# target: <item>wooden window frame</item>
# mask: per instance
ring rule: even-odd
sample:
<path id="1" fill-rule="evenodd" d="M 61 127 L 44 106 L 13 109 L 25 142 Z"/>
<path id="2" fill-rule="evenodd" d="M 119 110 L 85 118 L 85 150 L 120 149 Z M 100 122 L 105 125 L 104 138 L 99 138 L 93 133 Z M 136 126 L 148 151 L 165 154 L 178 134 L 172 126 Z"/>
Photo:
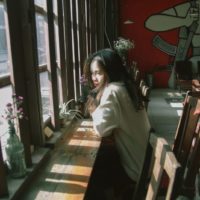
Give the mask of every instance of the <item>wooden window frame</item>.
<path id="1" fill-rule="evenodd" d="M 52 0 L 48 0 L 47 5 L 47 10 L 35 5 L 33 0 L 14 1 L 12 0 L 0 0 L 6 5 L 7 15 L 7 19 L 6 26 L 8 42 L 8 52 L 11 63 L 9 74 L 2 75 L 0 78 L 0 88 L 11 85 L 16 94 L 24 97 L 24 111 L 27 116 L 28 120 L 23 120 L 19 121 L 20 137 L 24 145 L 25 153 L 25 159 L 27 167 L 33 166 L 31 146 L 38 147 L 44 147 L 46 140 L 42 130 L 48 123 L 42 121 L 42 113 L 39 74 L 42 72 L 48 71 L 51 80 L 54 84 L 51 83 L 51 108 L 53 115 L 51 120 L 54 130 L 59 130 L 59 109 L 58 84 L 57 70 L 61 70 L 61 88 L 59 92 L 61 92 L 61 101 L 66 101 L 72 98 L 78 98 L 80 94 L 79 77 L 84 63 L 84 59 L 91 53 L 104 46 L 104 31 L 97 32 L 99 27 L 104 27 L 101 17 L 97 17 L 93 8 L 97 9 L 97 5 L 102 5 L 102 0 L 86 0 L 80 1 L 62 0 L 57 2 L 58 10 L 58 16 L 53 15 L 53 4 Z M 38 66 L 37 46 L 36 37 L 36 25 L 35 12 L 47 14 L 48 23 L 49 25 L 48 30 L 49 46 L 47 50 L 49 54 L 47 64 Z M 0 178 L 1 182 L 0 193 L 0 197 L 8 193 L 5 168 L 0 146 Z M 56 63 L 55 48 L 54 21 L 58 19 L 59 43 L 59 47 L 60 55 Z M 102 11 L 97 14 L 103 17 L 103 5 Z M 75 77 L 72 76 L 73 72 L 73 65 L 75 68 Z M 72 39 L 74 43 L 74 49 L 72 52 Z M 71 16 L 74 20 L 74 23 L 71 23 Z M 76 95 L 74 90 L 77 86 Z M 70 11 L 70 5 L 72 9 Z"/>

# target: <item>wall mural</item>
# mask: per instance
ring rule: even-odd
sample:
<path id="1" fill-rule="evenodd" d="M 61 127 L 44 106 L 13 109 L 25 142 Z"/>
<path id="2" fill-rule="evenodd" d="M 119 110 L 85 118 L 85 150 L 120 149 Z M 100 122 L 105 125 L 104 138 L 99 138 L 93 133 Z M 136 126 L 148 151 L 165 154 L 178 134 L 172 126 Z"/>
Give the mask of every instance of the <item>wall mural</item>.
<path id="1" fill-rule="evenodd" d="M 179 28 L 178 42 L 175 46 L 162 39 L 159 35 L 159 33 L 154 36 L 153 40 L 153 45 L 160 50 L 173 57 L 173 62 L 171 63 L 172 71 L 169 80 L 168 84 L 170 88 L 175 88 L 175 82 L 174 65 L 176 61 L 181 60 L 185 60 L 189 59 L 192 63 L 192 67 L 193 73 L 198 73 L 198 61 L 200 61 L 200 0 L 190 1 L 178 4 L 172 7 L 165 10 L 160 10 L 162 12 L 151 15 L 146 19 L 145 23 L 145 27 L 150 30 L 156 32 L 162 32 L 171 30 Z M 190 49 L 192 50 L 189 55 Z"/>

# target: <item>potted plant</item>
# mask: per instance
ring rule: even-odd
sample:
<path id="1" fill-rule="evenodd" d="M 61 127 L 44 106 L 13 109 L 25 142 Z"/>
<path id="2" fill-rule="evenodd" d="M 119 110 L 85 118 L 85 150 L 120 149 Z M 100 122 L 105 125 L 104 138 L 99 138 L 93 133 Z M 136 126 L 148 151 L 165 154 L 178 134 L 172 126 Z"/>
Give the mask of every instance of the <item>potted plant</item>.
<path id="1" fill-rule="evenodd" d="M 77 104 L 76 103 L 75 99 L 72 99 L 68 101 L 61 104 L 60 104 L 59 108 L 60 106 L 59 116 L 61 120 L 61 125 L 63 125 L 64 126 L 67 122 L 71 122 L 75 117 L 77 119 L 82 118 L 82 114 L 81 111 L 75 108 L 73 109 L 71 105 L 73 103 Z M 74 105 L 73 107 L 75 107 Z"/>

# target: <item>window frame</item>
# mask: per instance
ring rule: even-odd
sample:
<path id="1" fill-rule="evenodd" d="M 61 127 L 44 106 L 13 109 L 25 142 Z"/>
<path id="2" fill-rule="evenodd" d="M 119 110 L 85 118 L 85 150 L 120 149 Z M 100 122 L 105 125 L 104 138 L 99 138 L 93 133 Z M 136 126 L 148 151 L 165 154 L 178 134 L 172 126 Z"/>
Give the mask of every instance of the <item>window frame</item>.
<path id="1" fill-rule="evenodd" d="M 100 0 L 90 0 L 76 1 L 72 0 L 58 1 L 57 4 L 58 17 L 53 11 L 53 0 L 47 0 L 47 10 L 35 5 L 34 0 L 12 1 L 14 0 L 0 0 L 5 6 L 5 10 L 7 18 L 6 25 L 6 31 L 10 64 L 9 74 L 2 75 L 0 78 L 0 88 L 11 85 L 16 95 L 24 96 L 24 102 L 23 107 L 28 120 L 23 119 L 19 121 L 20 137 L 25 149 L 25 159 L 27 168 L 32 167 L 33 163 L 32 157 L 33 153 L 31 149 L 37 149 L 46 145 L 47 140 L 44 135 L 44 129 L 47 125 L 54 131 L 60 130 L 59 115 L 59 103 L 68 101 L 73 98 L 77 100 L 81 94 L 79 78 L 82 72 L 84 60 L 89 54 L 99 49 L 104 47 L 104 31 L 98 31 L 98 27 L 104 28 L 103 23 L 104 15 L 103 10 L 103 6 L 97 17 L 93 9 L 97 9 L 97 5 L 104 5 L 104 1 Z M 38 66 L 37 44 L 36 23 L 35 15 L 37 11 L 46 15 L 48 24 L 47 35 L 48 40 L 47 57 L 47 64 Z M 43 123 L 42 116 L 42 103 L 40 91 L 40 87 L 39 74 L 48 71 L 51 82 L 50 87 L 51 105 L 52 117 Z M 0 178 L 1 182 L 0 193 L 0 197 L 8 193 L 8 189 L 7 176 L 0 146 Z M 55 19 L 58 24 L 58 32 L 59 52 L 58 59 L 56 62 L 55 47 Z M 60 73 L 60 78 L 58 75 L 58 70 Z M 72 75 L 75 70 L 74 77 Z M 61 84 L 58 83 L 60 79 Z"/>

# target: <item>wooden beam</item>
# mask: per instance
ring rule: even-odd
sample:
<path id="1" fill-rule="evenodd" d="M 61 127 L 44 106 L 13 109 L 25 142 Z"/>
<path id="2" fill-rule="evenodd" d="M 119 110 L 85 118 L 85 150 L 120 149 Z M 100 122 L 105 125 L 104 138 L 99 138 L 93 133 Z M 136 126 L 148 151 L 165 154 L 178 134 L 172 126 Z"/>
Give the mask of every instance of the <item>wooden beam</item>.
<path id="1" fill-rule="evenodd" d="M 63 6 L 63 2 L 60 0 L 58 1 L 57 2 L 58 21 L 58 27 L 59 51 L 60 52 L 59 59 L 60 60 L 58 68 L 60 69 L 60 76 L 59 76 L 61 84 L 60 93 L 61 100 L 62 102 L 66 102 L 67 100 L 67 73 L 65 57 L 65 42 L 64 35 L 63 18 L 63 13 L 64 11 Z"/>
<path id="2" fill-rule="evenodd" d="M 24 107 L 24 112 L 28 114 L 28 101 L 27 103 L 28 98 L 26 89 L 26 85 L 28 84 L 26 77 L 25 71 L 26 71 L 24 60 L 25 60 L 24 55 L 25 48 L 24 50 L 23 35 L 22 31 L 23 25 L 24 25 L 21 17 L 22 13 L 25 13 L 22 6 L 22 1 L 18 2 L 10 0 L 6 1 L 8 21 L 5 22 L 6 26 L 7 34 L 8 54 L 8 58 L 10 66 L 9 66 L 11 70 L 11 82 L 13 89 L 14 93 L 19 96 L 23 96 L 25 100 L 23 107 Z M 25 159 L 27 166 L 31 166 L 32 164 L 30 148 L 30 124 L 24 119 L 23 119 L 19 121 L 19 123 L 20 137 L 24 145 L 25 149 Z M 28 0 L 24 1 L 23 2 L 24 3 Z"/>
<path id="3" fill-rule="evenodd" d="M 70 4 L 70 0 L 65 0 L 63 5 L 64 7 L 64 20 L 65 38 L 65 42 L 66 40 L 65 47 L 66 51 L 65 53 L 67 73 L 67 84 L 68 92 L 67 96 L 68 100 L 74 98 L 74 83 L 73 70 L 72 65 L 73 67 L 72 52 L 72 42 L 71 25 L 72 27 L 71 23 L 70 14 L 71 16 Z"/>
<path id="4" fill-rule="evenodd" d="M 77 84 L 79 81 L 79 58 L 78 41 L 78 37 L 77 33 L 78 29 L 77 19 L 77 15 L 76 11 L 77 7 L 77 2 L 74 0 L 72 0 L 70 1 L 71 5 L 71 20 L 72 28 L 71 26 L 72 36 L 72 48 L 73 54 L 72 52 L 73 64 L 74 80 L 75 98 L 76 101 L 77 99 L 77 98 L 80 93 L 80 91 L 79 84 Z"/>
<path id="5" fill-rule="evenodd" d="M 49 85 L 50 91 L 50 104 L 52 113 L 51 116 L 51 122 L 54 129 L 55 130 L 59 130 L 60 126 L 59 115 L 59 107 L 58 92 L 58 88 L 57 69 L 56 59 L 55 50 L 55 38 L 54 25 L 53 8 L 53 4 L 52 0 L 48 0 L 47 3 L 47 9 L 48 29 L 47 46 L 48 47 L 47 54 L 47 61 L 48 75 L 49 81 L 50 87 Z"/>

